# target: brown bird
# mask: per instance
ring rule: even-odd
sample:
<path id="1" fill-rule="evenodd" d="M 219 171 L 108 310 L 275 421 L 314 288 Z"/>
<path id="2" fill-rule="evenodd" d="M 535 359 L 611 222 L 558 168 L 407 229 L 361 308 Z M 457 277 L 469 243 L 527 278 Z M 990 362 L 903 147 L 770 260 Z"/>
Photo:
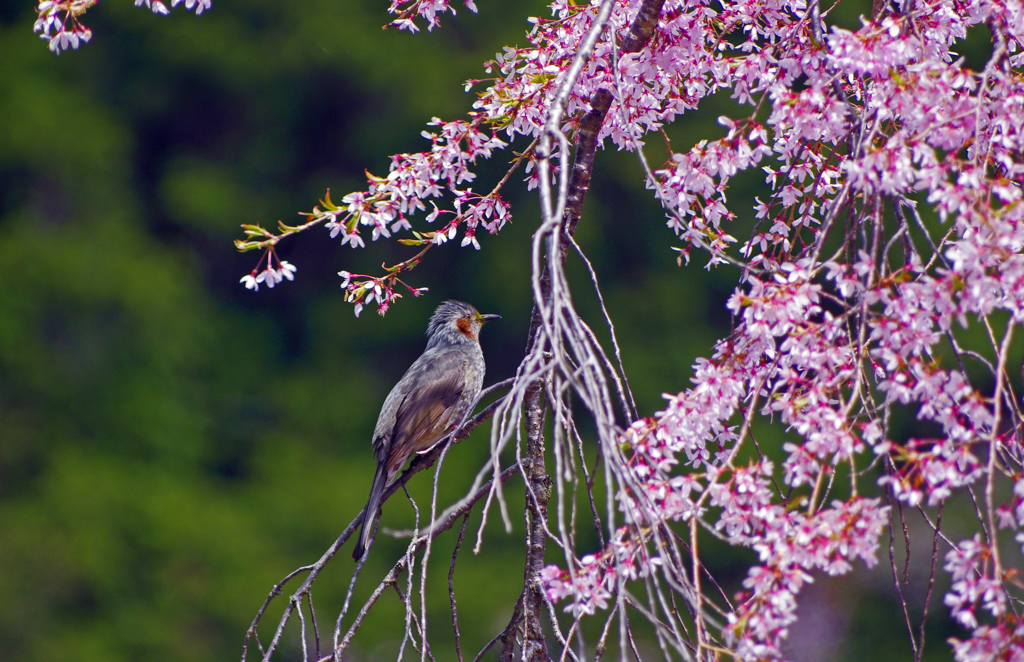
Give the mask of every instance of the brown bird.
<path id="1" fill-rule="evenodd" d="M 427 332 L 428 341 L 425 351 L 410 367 L 385 400 L 373 435 L 373 445 L 378 463 L 353 556 L 358 561 L 366 550 L 384 489 L 395 477 L 410 457 L 430 448 L 455 429 L 474 404 L 480 392 L 485 371 L 485 361 L 479 342 L 479 331 L 486 322 L 499 319 L 499 315 L 482 315 L 472 306 L 463 302 L 451 300 L 442 303 L 431 317 Z"/>

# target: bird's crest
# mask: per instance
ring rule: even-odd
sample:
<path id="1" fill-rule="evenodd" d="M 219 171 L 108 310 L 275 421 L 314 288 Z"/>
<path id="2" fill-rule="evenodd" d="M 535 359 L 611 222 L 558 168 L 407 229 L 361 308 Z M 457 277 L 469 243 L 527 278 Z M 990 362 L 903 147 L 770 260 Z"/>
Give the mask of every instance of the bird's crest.
<path id="1" fill-rule="evenodd" d="M 447 327 L 452 321 L 471 316 L 480 316 L 477 311 L 471 304 L 455 300 L 448 300 L 441 303 L 430 318 L 427 331 L 428 339 L 448 331 Z M 471 330 L 471 325 L 466 324 L 466 330 L 458 329 L 464 333 Z"/>

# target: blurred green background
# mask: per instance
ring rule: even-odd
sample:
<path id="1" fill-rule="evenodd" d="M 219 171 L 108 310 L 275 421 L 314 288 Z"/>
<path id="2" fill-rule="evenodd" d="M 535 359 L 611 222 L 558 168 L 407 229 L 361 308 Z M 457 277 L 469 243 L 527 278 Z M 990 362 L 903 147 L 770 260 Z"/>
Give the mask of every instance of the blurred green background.
<path id="1" fill-rule="evenodd" d="M 383 396 L 422 349 L 426 319 L 440 300 L 457 296 L 504 318 L 483 333 L 489 384 L 512 375 L 524 348 L 531 299 L 528 286 L 529 238 L 536 224 L 536 202 L 515 179 L 507 189 L 514 220 L 498 237 L 481 236 L 481 252 L 446 244 L 409 276 L 410 284 L 430 287 L 428 297 L 402 300 L 383 320 L 369 307 L 358 321 L 340 295 L 338 269 L 370 273 L 415 251 L 392 243 L 352 252 L 317 229 L 281 245 L 278 255 L 298 266 L 297 281 L 253 294 L 238 283 L 259 257 L 233 251 L 240 223 L 291 222 L 331 188 L 335 199 L 365 186 L 364 169 L 386 174 L 389 154 L 426 148 L 419 134 L 432 115 L 454 120 L 469 110 L 474 97 L 462 88 L 504 44 L 525 44 L 526 15 L 546 15 L 543 2 L 480 3 L 480 16 L 462 9 L 431 34 L 380 30 L 387 19 L 384 0 L 285 3 L 278 0 L 219 0 L 199 18 L 180 9 L 160 18 L 123 0 L 104 1 L 86 16 L 94 42 L 56 58 L 32 32 L 32 2 L 3 0 L 0 7 L 0 257 L 6 273 L 0 294 L 0 659 L 15 661 L 237 660 L 245 629 L 275 581 L 321 554 L 364 504 L 375 464 L 368 443 Z M 602 151 L 577 237 L 598 268 L 642 415 L 660 409 L 661 395 L 688 387 L 691 362 L 730 329 L 724 302 L 736 284 L 733 270 L 675 265 L 674 239 L 646 191 L 635 156 Z M 522 575 L 521 490 L 513 480 L 508 487 L 516 530 L 509 536 L 492 516 L 481 556 L 464 552 L 456 574 L 464 652 L 471 656 L 506 624 Z M 807 599 L 844 604 L 826 645 L 831 659 L 906 659 L 909 649 L 887 576 L 818 583 Z M 391 591 L 375 607 L 351 650 L 352 659 L 393 659 L 400 643 L 404 612 Z M 431 586 L 432 646 L 438 659 L 453 660 L 445 577 L 455 532 L 437 542 Z M 487 453 L 484 428 L 449 454 L 441 484 L 442 499 L 460 495 Z M 343 550 L 314 586 L 321 631 L 330 635 L 353 565 Z M 714 99 L 672 131 L 677 150 L 723 134 L 715 119 L 730 102 Z M 353 598 L 360 604 L 405 545 L 381 538 Z M 714 568 L 733 591 L 754 555 L 709 544 Z M 599 327 L 596 305 L 578 264 L 573 264 L 578 306 Z M 386 506 L 386 526 L 412 526 L 412 508 L 398 496 Z M 762 178 L 755 171 L 736 179 L 731 199 L 741 210 Z M 507 153 L 480 167 L 479 190 L 501 176 Z M 289 629 L 283 660 L 300 657 L 297 629 Z M 421 474 L 409 489 L 427 504 L 431 480 Z M 666 148 L 651 139 L 649 159 L 660 164 Z M 766 427 L 763 443 L 778 445 L 784 436 Z M 264 621 L 273 627 L 283 605 L 279 599 Z M 809 647 L 795 646 L 793 659 L 807 659 Z"/>

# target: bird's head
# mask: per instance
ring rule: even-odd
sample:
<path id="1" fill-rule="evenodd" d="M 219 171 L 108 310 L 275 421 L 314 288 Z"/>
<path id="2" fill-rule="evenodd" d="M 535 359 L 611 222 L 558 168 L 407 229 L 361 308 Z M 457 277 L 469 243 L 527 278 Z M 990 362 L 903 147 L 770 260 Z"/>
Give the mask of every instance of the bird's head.
<path id="1" fill-rule="evenodd" d="M 442 303 L 436 310 L 430 320 L 427 331 L 428 341 L 427 348 L 444 345 L 449 345 L 466 342 L 474 343 L 478 342 L 480 328 L 487 322 L 501 317 L 497 315 L 482 315 L 472 306 L 464 302 L 453 300 L 449 300 Z"/>

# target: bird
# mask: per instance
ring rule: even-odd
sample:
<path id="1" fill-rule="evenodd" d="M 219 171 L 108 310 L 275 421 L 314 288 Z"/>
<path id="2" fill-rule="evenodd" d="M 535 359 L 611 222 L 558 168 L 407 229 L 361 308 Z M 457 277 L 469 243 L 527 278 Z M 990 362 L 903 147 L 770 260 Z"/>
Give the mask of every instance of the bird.
<path id="1" fill-rule="evenodd" d="M 431 317 L 427 329 L 427 345 L 422 355 L 411 365 L 386 398 L 379 415 L 372 441 L 377 461 L 376 471 L 353 554 L 355 561 L 361 559 L 366 551 L 385 487 L 394 479 L 409 458 L 432 447 L 455 429 L 474 405 L 480 393 L 485 372 L 485 361 L 479 341 L 479 333 L 483 325 L 501 316 L 492 314 L 482 315 L 471 304 L 449 299 L 440 304 Z"/>

